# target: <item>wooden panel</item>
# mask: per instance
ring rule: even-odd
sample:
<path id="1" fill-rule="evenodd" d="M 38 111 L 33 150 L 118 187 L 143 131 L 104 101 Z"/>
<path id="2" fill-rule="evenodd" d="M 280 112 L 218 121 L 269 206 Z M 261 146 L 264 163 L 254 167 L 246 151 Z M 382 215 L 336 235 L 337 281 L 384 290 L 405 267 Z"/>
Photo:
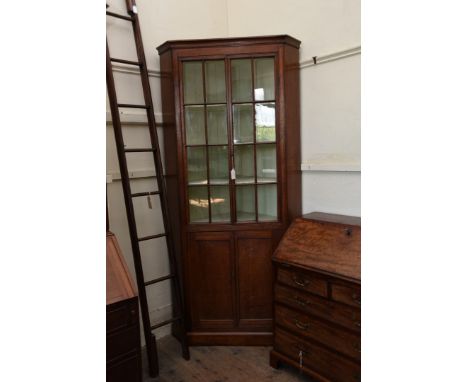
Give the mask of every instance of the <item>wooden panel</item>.
<path id="1" fill-rule="evenodd" d="M 276 301 L 302 311 L 341 325 L 353 331 L 360 331 L 361 319 L 361 314 L 359 309 L 354 308 L 344 305 L 335 303 L 319 297 L 277 284 L 275 288 L 275 301 Z"/>
<path id="2" fill-rule="evenodd" d="M 332 349 L 359 360 L 360 358 L 360 336 L 342 329 L 333 326 L 311 316 L 294 311 L 281 305 L 275 306 L 275 319 L 277 324 L 297 334 L 314 340 Z"/>
<path id="3" fill-rule="evenodd" d="M 231 233 L 200 233 L 192 235 L 189 264 L 190 273 L 189 277 L 193 326 L 199 328 L 225 330 L 234 327 L 235 321 L 234 278 L 234 245 Z"/>
<path id="4" fill-rule="evenodd" d="M 239 299 L 239 326 L 257 326 L 272 330 L 272 307 L 273 293 L 272 274 L 273 272 L 271 259 L 272 251 L 272 240 L 270 232 L 254 232 L 241 233 L 237 235 L 238 277 Z"/>
<path id="5" fill-rule="evenodd" d="M 318 270 L 340 275 L 353 279 L 360 280 L 360 254 L 361 232 L 360 227 L 356 226 L 349 226 L 327 222 L 322 222 L 297 218 L 288 229 L 279 246 L 275 252 L 274 257 L 277 261 L 297 264 Z"/>
<path id="6" fill-rule="evenodd" d="M 289 269 L 279 268 L 277 275 L 277 281 L 286 285 L 294 287 L 299 289 L 305 291 L 321 296 L 326 297 L 328 292 L 327 283 L 325 279 L 315 276 L 309 273 L 297 271 L 296 269 Z"/>
<path id="7" fill-rule="evenodd" d="M 345 382 L 360 381 L 360 367 L 359 363 L 353 362 L 345 358 L 341 357 L 335 353 L 315 344 L 299 338 L 281 329 L 277 329 L 274 342 L 275 349 L 300 364 L 300 352 L 302 352 L 302 359 L 303 365 L 317 372 L 335 382 Z"/>
<path id="8" fill-rule="evenodd" d="M 337 301 L 354 306 L 359 307 L 361 306 L 361 294 L 359 286 L 343 285 L 332 284 L 331 289 L 331 298 L 336 301 Z"/>
<path id="9" fill-rule="evenodd" d="M 136 290 L 134 286 L 121 252 L 120 248 L 114 234 L 109 231 L 106 236 L 106 304 L 108 305 L 137 296 Z"/>
<path id="10" fill-rule="evenodd" d="M 106 382 L 120 382 L 141 381 L 141 360 L 140 356 L 134 355 L 119 361 L 113 364 L 108 366 L 106 372 Z"/>

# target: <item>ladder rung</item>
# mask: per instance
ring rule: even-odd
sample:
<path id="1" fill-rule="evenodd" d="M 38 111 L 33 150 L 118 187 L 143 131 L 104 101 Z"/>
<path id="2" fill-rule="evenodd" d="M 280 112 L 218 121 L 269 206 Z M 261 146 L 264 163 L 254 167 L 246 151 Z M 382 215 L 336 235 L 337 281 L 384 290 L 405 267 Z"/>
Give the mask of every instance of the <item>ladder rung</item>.
<path id="1" fill-rule="evenodd" d="M 169 275 L 155 279 L 145 282 L 144 285 L 147 286 L 161 282 L 175 277 L 171 274 Z"/>
<path id="2" fill-rule="evenodd" d="M 111 62 L 123 63 L 124 64 L 132 65 L 140 67 L 143 65 L 140 62 L 136 61 L 125 60 L 125 59 L 110 58 Z"/>
<path id="3" fill-rule="evenodd" d="M 130 16 L 121 15 L 113 12 L 106 11 L 106 15 L 121 19 L 134 22 L 134 18 Z"/>
<path id="4" fill-rule="evenodd" d="M 153 330 L 166 325 L 172 323 L 181 319 L 181 317 L 177 317 L 170 319 L 155 325 L 151 326 L 151 330 Z"/>
<path id="5" fill-rule="evenodd" d="M 138 241 L 144 241 L 153 239 L 163 237 L 168 235 L 165 233 L 161 233 L 163 234 L 159 234 L 147 236 L 139 238 L 138 237 Z"/>
<path id="6" fill-rule="evenodd" d="M 149 107 L 145 105 L 129 104 L 118 104 L 118 107 L 123 108 L 133 108 L 148 109 Z"/>
<path id="7" fill-rule="evenodd" d="M 161 193 L 158 191 L 154 191 L 150 192 L 146 192 L 134 193 L 130 195 L 133 197 L 139 197 L 151 195 L 158 195 Z"/>
<path id="8" fill-rule="evenodd" d="M 124 149 L 125 152 L 152 152 L 157 150 L 154 148 L 130 148 L 128 149 Z"/>

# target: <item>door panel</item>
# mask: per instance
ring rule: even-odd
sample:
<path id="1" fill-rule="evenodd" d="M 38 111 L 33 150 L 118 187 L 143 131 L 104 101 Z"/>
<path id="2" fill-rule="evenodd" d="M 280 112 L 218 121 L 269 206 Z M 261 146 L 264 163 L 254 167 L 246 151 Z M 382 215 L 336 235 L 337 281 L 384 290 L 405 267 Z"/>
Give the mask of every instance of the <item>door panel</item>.
<path id="1" fill-rule="evenodd" d="M 270 231 L 252 231 L 239 233 L 236 236 L 238 264 L 239 312 L 239 327 L 254 330 L 271 330 L 272 320 L 272 295 L 273 291 L 272 286 L 272 265 L 271 261 L 272 251 L 272 236 Z"/>
<path id="2" fill-rule="evenodd" d="M 224 330 L 233 328 L 235 323 L 234 294 L 234 245 L 231 233 L 225 232 L 215 232 L 213 233 L 198 233 L 191 235 L 189 256 L 188 263 L 189 293 L 191 297 L 191 310 L 193 327 L 201 329 Z"/>

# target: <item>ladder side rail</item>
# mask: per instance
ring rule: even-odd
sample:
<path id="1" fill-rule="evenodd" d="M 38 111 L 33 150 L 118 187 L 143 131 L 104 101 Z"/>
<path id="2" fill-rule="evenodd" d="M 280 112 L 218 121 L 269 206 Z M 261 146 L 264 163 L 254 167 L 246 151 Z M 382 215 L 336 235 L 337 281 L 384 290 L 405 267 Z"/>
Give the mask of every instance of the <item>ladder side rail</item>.
<path id="1" fill-rule="evenodd" d="M 157 350 L 155 338 L 151 331 L 151 326 L 143 273 L 135 216 L 131 194 L 130 181 L 124 147 L 124 142 L 117 101 L 116 91 L 112 69 L 112 64 L 110 60 L 109 48 L 106 40 L 106 78 L 109 101 L 114 130 L 115 139 L 120 171 L 128 224 L 132 248 L 135 272 L 139 295 L 140 305 L 142 312 L 142 319 L 144 330 L 146 346 L 149 361 L 150 371 L 150 375 L 156 375 L 158 368 L 158 363 Z"/>
<path id="2" fill-rule="evenodd" d="M 151 92 L 149 77 L 141 32 L 138 19 L 138 14 L 133 12 L 133 4 L 130 9 L 130 4 L 132 4 L 132 0 L 126 0 L 129 8 L 129 14 L 132 14 L 135 19 L 133 25 L 134 35 L 138 60 L 141 64 L 141 77 L 143 92 L 145 103 L 148 106 L 147 111 L 148 124 L 150 128 L 150 136 L 153 148 L 157 148 L 153 152 L 153 157 L 156 168 L 156 175 L 160 197 L 164 228 L 166 233 L 166 239 L 171 269 L 175 277 L 172 281 L 175 295 L 174 302 L 174 307 L 175 315 L 182 317 L 180 321 L 181 329 L 181 342 L 184 358 L 189 360 L 189 354 L 186 336 L 186 328 L 185 315 L 183 312 L 182 294 L 179 279 L 179 270 L 176 261 L 175 251 L 168 207 L 166 183 L 163 178 L 163 172 L 159 142 L 157 131 L 154 109 Z"/>

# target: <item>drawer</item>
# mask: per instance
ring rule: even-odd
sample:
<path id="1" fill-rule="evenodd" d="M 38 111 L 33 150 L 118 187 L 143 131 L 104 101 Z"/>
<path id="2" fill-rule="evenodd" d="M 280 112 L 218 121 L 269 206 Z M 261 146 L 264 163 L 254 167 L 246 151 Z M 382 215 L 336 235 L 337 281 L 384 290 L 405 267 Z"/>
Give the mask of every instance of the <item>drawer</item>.
<path id="1" fill-rule="evenodd" d="M 310 316 L 306 314 L 294 311 L 282 305 L 275 304 L 275 323 L 297 334 L 302 337 L 306 337 L 314 340 L 330 348 L 347 355 L 355 359 L 360 360 L 360 335 L 348 331 L 344 329 L 340 329 L 319 319 Z"/>
<path id="2" fill-rule="evenodd" d="M 327 296 L 327 284 L 326 280 L 321 278 L 312 276 L 312 275 L 291 269 L 278 268 L 277 281 L 283 284 L 297 288 L 301 290 L 325 297 Z"/>
<path id="3" fill-rule="evenodd" d="M 289 306 L 306 313 L 311 314 L 348 328 L 349 330 L 360 331 L 360 323 L 361 315 L 359 309 L 333 302 L 320 297 L 319 297 L 277 284 L 275 285 L 275 301 Z"/>
<path id="4" fill-rule="evenodd" d="M 112 364 L 107 364 L 106 377 L 106 382 L 140 382 L 142 379 L 141 360 L 139 355 L 135 355 L 124 359 Z"/>
<path id="5" fill-rule="evenodd" d="M 129 353 L 134 352 L 136 353 L 140 351 L 140 335 L 138 326 L 135 326 L 119 331 L 107 335 L 106 346 L 106 358 L 108 362 L 114 359 L 122 356 Z"/>
<path id="6" fill-rule="evenodd" d="M 279 328 L 275 329 L 274 346 L 275 351 L 281 353 L 296 362 L 300 364 L 301 353 L 302 351 L 302 358 L 303 366 L 315 371 L 334 382 L 356 382 L 360 381 L 360 363 L 351 361 L 345 358 L 341 357 L 335 353 L 315 344 L 299 338 Z"/>
<path id="7" fill-rule="evenodd" d="M 351 305 L 357 307 L 361 307 L 361 291 L 360 286 L 349 286 L 338 284 L 331 284 L 331 298 L 336 301 Z"/>
<path id="8" fill-rule="evenodd" d="M 109 333 L 113 331 L 125 328 L 135 324 L 138 322 L 138 306 L 135 299 L 135 302 L 127 302 L 123 304 L 115 304 L 107 307 L 106 318 L 106 332 Z"/>

